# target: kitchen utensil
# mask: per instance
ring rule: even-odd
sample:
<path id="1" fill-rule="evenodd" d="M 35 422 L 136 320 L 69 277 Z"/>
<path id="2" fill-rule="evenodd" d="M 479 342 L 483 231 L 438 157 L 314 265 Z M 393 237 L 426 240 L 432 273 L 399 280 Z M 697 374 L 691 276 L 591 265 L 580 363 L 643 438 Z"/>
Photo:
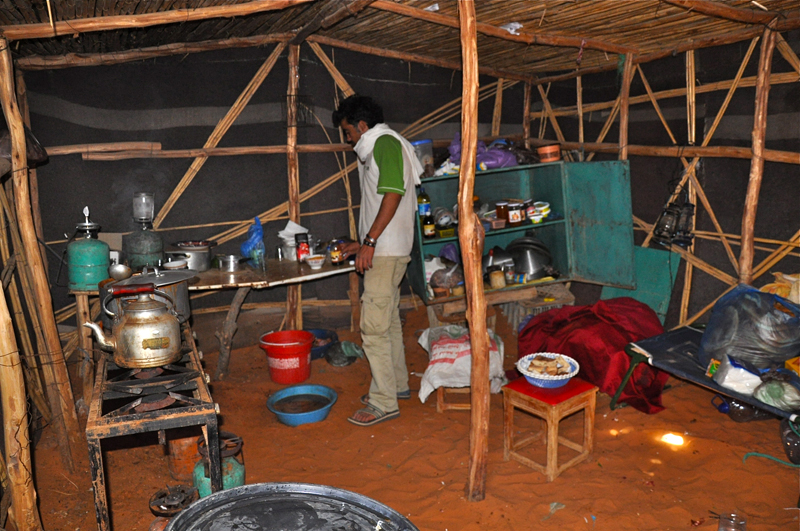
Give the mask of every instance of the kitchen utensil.
<path id="1" fill-rule="evenodd" d="M 552 262 L 552 257 L 548 249 L 542 242 L 535 238 L 529 237 L 523 237 L 513 241 L 508 245 L 507 250 L 512 256 L 514 264 L 514 269 L 517 274 L 522 274 L 526 275 L 527 280 L 535 280 L 547 276 L 546 266 L 549 266 Z"/>
<path id="2" fill-rule="evenodd" d="M 518 370 L 526 379 L 530 384 L 539 387 L 551 389 L 561 387 L 567 384 L 569 380 L 579 372 L 580 366 L 577 361 L 570 357 L 555 353 L 541 352 L 526 355 L 518 360 L 516 365 Z M 532 360 L 536 357 L 562 361 L 567 363 L 569 372 L 565 374 L 557 375 L 552 375 L 528 369 Z"/>
<path id="3" fill-rule="evenodd" d="M 324 264 L 325 260 L 325 255 L 312 255 L 307 257 L 306 257 L 305 261 L 313 270 L 317 270 L 321 269 Z"/>
<path id="4" fill-rule="evenodd" d="M 145 267 L 142 273 L 124 280 L 114 283 L 113 286 L 122 286 L 134 284 L 151 283 L 161 292 L 165 293 L 167 298 L 162 297 L 160 293 L 156 292 L 154 298 L 158 301 L 168 303 L 167 297 L 172 301 L 176 313 L 181 323 L 186 322 L 191 315 L 188 288 L 188 280 L 196 277 L 196 271 L 187 269 L 171 270 L 161 270 L 157 268 L 149 268 Z M 108 308 L 116 315 L 120 315 L 116 298 L 108 302 Z M 104 322 L 104 326 L 110 329 L 113 324 Z"/>
<path id="5" fill-rule="evenodd" d="M 210 269 L 211 265 L 211 248 L 217 245 L 217 242 L 210 240 L 188 240 L 175 243 L 175 247 L 182 253 L 188 256 L 188 268 L 200 272 Z"/>
<path id="6" fill-rule="evenodd" d="M 218 266 L 220 270 L 231 272 L 239 271 L 241 262 L 244 261 L 244 258 L 238 255 L 217 255 Z"/>
<path id="7" fill-rule="evenodd" d="M 115 317 L 111 335 L 107 335 L 99 325 L 93 322 L 86 322 L 83 326 L 93 329 L 95 338 L 102 349 L 113 353 L 113 361 L 117 366 L 125 368 L 144 368 L 159 367 L 179 360 L 182 356 L 181 345 L 180 324 L 171 301 L 164 292 L 159 294 L 170 301 L 170 307 L 152 297 L 158 291 L 153 284 L 148 284 L 134 284 L 122 286 L 113 285 L 108 288 L 109 293 L 102 303 L 104 312 Z M 136 300 L 121 300 L 122 314 L 119 318 L 107 308 L 107 304 L 111 299 L 124 295 L 136 295 Z"/>
<path id="8" fill-rule="evenodd" d="M 281 390 L 271 395 L 267 402 L 268 409 L 274 413 L 280 422 L 290 426 L 294 426 L 321 421 L 325 419 L 338 398 L 336 391 L 329 387 L 322 385 L 314 385 L 307 384 L 292 386 Z"/>
<path id="9" fill-rule="evenodd" d="M 108 275 L 112 278 L 117 281 L 122 280 L 129 278 L 132 274 L 132 270 L 129 266 L 122 264 L 115 263 L 109 266 L 108 271 Z"/>

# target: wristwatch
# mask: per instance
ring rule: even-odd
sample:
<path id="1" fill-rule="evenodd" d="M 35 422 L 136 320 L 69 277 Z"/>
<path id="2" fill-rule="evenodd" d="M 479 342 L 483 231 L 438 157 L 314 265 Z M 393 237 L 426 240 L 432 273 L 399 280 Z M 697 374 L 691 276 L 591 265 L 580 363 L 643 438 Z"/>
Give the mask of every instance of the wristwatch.
<path id="1" fill-rule="evenodd" d="M 368 235 L 366 235 L 363 241 L 363 245 L 364 245 L 375 248 L 377 241 L 377 239 L 373 238 Z"/>

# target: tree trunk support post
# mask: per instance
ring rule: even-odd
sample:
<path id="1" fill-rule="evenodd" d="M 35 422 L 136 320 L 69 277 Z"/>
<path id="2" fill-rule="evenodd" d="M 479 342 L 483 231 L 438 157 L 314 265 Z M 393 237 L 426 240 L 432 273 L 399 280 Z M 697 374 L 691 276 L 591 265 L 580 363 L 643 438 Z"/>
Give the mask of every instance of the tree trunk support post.
<path id="1" fill-rule="evenodd" d="M 288 54 L 289 74 L 287 97 L 287 157 L 288 179 L 288 218 L 296 223 L 300 222 L 299 166 L 297 148 L 297 97 L 299 85 L 299 45 L 290 45 Z M 286 329 L 302 329 L 303 325 L 301 293 L 301 284 L 294 284 L 287 287 L 287 298 Z"/>
<path id="2" fill-rule="evenodd" d="M 761 49 L 756 84 L 754 123 L 752 134 L 752 154 L 751 165 L 742 221 L 740 258 L 739 263 L 739 279 L 741 283 L 750 284 L 753 279 L 754 238 L 754 227 L 764 166 L 764 159 L 763 155 L 765 144 L 768 99 L 770 87 L 771 64 L 776 41 L 777 32 L 767 25 L 761 43 Z"/>
<path id="3" fill-rule="evenodd" d="M 48 383 L 48 396 L 51 403 L 53 418 L 63 464 L 70 473 L 74 471 L 72 448 L 82 443 L 82 438 L 78 423 L 70 381 L 55 321 L 49 285 L 44 269 L 32 215 L 28 178 L 24 126 L 15 97 L 13 66 L 7 39 L 0 38 L 0 98 L 11 138 L 12 179 L 19 227 L 36 297 L 36 310 L 39 315 L 47 350 L 41 353 L 43 360 L 42 364 Z"/>
<path id="4" fill-rule="evenodd" d="M 216 332 L 215 335 L 219 341 L 219 353 L 215 377 L 216 380 L 221 380 L 227 377 L 233 338 L 238 329 L 237 319 L 245 299 L 250 291 L 250 287 L 243 287 L 238 289 L 234 297 L 220 331 Z"/>
<path id="5" fill-rule="evenodd" d="M 481 268 L 481 262 L 484 239 L 482 226 L 474 214 L 468 214 L 459 225 L 459 239 L 465 276 L 467 310 L 466 315 L 470 325 L 471 361 L 471 410 L 469 474 L 466 492 L 468 501 L 482 501 L 485 495 L 488 454 L 489 402 L 489 338 L 486 323 L 486 309 Z M 478 62 L 475 6 L 472 0 L 459 1 L 460 35 L 463 67 L 462 100 L 462 171 L 460 175 L 458 198 L 459 212 L 472 213 L 477 142 Z"/>

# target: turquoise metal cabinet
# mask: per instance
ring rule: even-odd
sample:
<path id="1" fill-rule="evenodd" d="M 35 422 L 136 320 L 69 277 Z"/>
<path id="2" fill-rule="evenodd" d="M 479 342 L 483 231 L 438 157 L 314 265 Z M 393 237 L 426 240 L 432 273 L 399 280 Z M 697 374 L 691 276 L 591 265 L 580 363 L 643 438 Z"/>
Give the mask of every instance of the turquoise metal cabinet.
<path id="1" fill-rule="evenodd" d="M 602 162 L 561 162 L 515 167 L 476 173 L 475 194 L 491 205 L 497 200 L 511 198 L 542 200 L 549 202 L 553 212 L 561 215 L 560 219 L 552 219 L 536 226 L 528 222 L 519 227 L 493 230 L 486 233 L 484 253 L 495 246 L 504 247 L 530 230 L 547 245 L 553 256 L 553 265 L 561 274 L 559 282 L 572 280 L 635 289 L 634 253 L 629 168 L 628 161 Z M 443 246 L 451 242 L 458 244 L 458 237 L 423 239 L 418 221 L 408 275 L 413 291 L 427 303 L 431 302 L 426 288 L 424 258 L 430 255 L 436 256 Z M 459 176 L 446 176 L 424 180 L 423 185 L 434 206 L 453 207 L 457 200 Z M 520 286 L 510 286 L 505 289 L 516 289 Z"/>

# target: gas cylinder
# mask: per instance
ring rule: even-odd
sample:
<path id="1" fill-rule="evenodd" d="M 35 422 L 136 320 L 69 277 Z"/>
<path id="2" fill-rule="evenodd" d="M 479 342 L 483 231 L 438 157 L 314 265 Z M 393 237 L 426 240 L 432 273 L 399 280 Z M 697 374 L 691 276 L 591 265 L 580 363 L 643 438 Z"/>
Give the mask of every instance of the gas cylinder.
<path id="1" fill-rule="evenodd" d="M 79 291 L 92 291 L 98 289 L 98 283 L 108 278 L 109 258 L 109 245 L 97 239 L 97 234 L 101 225 L 90 221 L 88 207 L 84 207 L 83 212 L 86 221 L 76 224 L 76 232 L 74 238 L 67 246 L 68 282 L 69 289 Z"/>
<path id="2" fill-rule="evenodd" d="M 162 237 L 157 233 L 152 230 L 152 225 L 147 222 L 141 222 L 141 230 L 136 230 L 123 236 L 123 250 L 129 265 L 133 271 L 138 271 L 145 267 L 159 267 L 164 259 L 164 246 Z"/>
<path id="3" fill-rule="evenodd" d="M 245 469 L 242 448 L 243 443 L 242 439 L 233 433 L 225 432 L 220 432 L 219 437 L 220 456 L 224 491 L 245 484 Z M 208 452 L 206 447 L 205 438 L 200 436 L 197 443 L 198 451 L 202 457 L 195 466 L 193 473 L 193 484 L 197 489 L 201 498 L 211 495 L 211 485 L 208 460 Z"/>

